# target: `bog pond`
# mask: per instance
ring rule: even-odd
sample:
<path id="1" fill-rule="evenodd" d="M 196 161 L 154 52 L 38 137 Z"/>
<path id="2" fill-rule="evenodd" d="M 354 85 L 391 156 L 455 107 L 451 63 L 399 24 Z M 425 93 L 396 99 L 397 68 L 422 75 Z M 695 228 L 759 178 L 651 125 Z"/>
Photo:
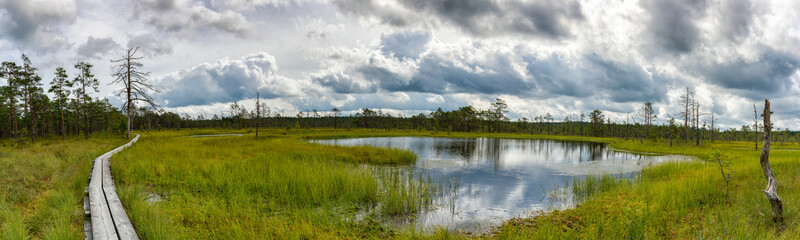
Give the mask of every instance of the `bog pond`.
<path id="1" fill-rule="evenodd" d="M 412 174 L 422 175 L 443 182 L 452 189 L 433 200 L 436 207 L 420 212 L 411 224 L 424 229 L 436 226 L 474 232 L 485 231 L 511 218 L 525 216 L 542 211 L 567 208 L 573 205 L 568 188 L 576 177 L 591 175 L 611 174 L 627 178 L 645 167 L 671 161 L 689 161 L 692 157 L 673 155 L 650 155 L 614 150 L 602 143 L 523 139 L 473 138 L 393 137 L 365 138 L 315 140 L 311 142 L 347 146 L 362 145 L 410 150 L 418 156 L 417 163 L 407 167 Z"/>

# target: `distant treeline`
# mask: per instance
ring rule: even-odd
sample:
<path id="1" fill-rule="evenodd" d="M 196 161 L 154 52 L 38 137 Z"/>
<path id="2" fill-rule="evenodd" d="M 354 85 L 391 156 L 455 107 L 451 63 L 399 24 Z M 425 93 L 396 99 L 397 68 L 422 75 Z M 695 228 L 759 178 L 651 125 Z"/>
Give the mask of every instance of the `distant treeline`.
<path id="1" fill-rule="evenodd" d="M 437 110 L 428 114 L 419 114 L 411 116 L 396 116 L 366 108 L 353 115 L 342 116 L 338 109 L 327 111 L 307 111 L 291 116 L 270 113 L 269 108 L 263 105 L 259 109 L 248 111 L 246 107 L 236 103 L 232 104 L 228 111 L 208 117 L 201 115 L 194 117 L 163 111 L 155 111 L 140 107 L 133 114 L 132 128 L 146 130 L 192 128 L 228 128 L 232 129 L 255 128 L 257 124 L 261 127 L 291 129 L 330 128 L 340 129 L 361 128 L 380 130 L 411 130 L 441 132 L 481 132 L 543 134 L 624 138 L 639 140 L 670 141 L 674 143 L 695 144 L 716 140 L 737 141 L 760 141 L 763 134 L 751 130 L 753 126 L 743 126 L 744 131 L 735 129 L 721 131 L 703 123 L 697 127 L 690 125 L 685 127 L 678 124 L 676 120 L 670 119 L 667 123 L 659 125 L 652 124 L 616 122 L 604 117 L 602 111 L 594 110 L 589 116 L 576 119 L 566 118 L 562 121 L 556 121 L 548 114 L 536 118 L 532 122 L 524 118 L 512 122 L 504 116 L 505 104 L 500 98 L 491 109 L 480 110 L 469 105 L 452 111 Z M 779 142 L 800 142 L 800 134 L 795 131 L 784 130 L 773 131 L 773 140 Z"/>
<path id="2" fill-rule="evenodd" d="M 507 103 L 498 97 L 489 109 L 479 109 L 468 105 L 451 111 L 438 110 L 427 114 L 419 114 L 411 116 L 397 116 L 363 107 L 355 115 L 343 116 L 337 107 L 328 111 L 306 111 L 290 116 L 273 113 L 267 105 L 259 102 L 249 112 L 246 106 L 236 103 L 231 104 L 228 110 L 209 117 L 202 115 L 193 117 L 156 109 L 152 99 L 142 90 L 146 88 L 154 90 L 146 81 L 148 74 L 137 70 L 142 65 L 132 60 L 142 59 L 134 56 L 137 49 L 130 49 L 114 76 L 118 78 L 111 83 L 121 83 L 125 88 L 118 93 L 127 99 L 124 109 L 130 109 L 131 128 L 142 130 L 194 128 L 252 128 L 258 126 L 272 128 L 299 129 L 308 128 L 335 128 L 339 129 L 362 128 L 386 130 L 414 130 L 440 132 L 490 132 L 610 137 L 690 143 L 699 145 L 706 141 L 724 140 L 733 141 L 761 141 L 756 114 L 755 125 L 721 131 L 714 126 L 715 115 L 702 112 L 700 104 L 688 88 L 681 96 L 681 112 L 667 115 L 669 119 L 660 124 L 654 124 L 657 117 L 650 102 L 645 102 L 635 116 L 624 122 L 617 122 L 605 117 L 601 110 L 594 110 L 587 116 L 569 117 L 557 122 L 550 113 L 530 119 L 525 118 L 511 121 L 506 117 Z M 0 67 L 0 79 L 6 80 L 7 85 L 0 87 L 0 138 L 30 139 L 33 143 L 38 136 L 83 134 L 87 138 L 91 132 L 105 132 L 120 133 L 126 130 L 126 113 L 108 103 L 108 99 L 92 97 L 90 93 L 98 91 L 99 82 L 91 72 L 92 65 L 85 62 L 75 63 L 74 78 L 70 78 L 64 68 L 58 67 L 47 91 L 55 97 L 50 98 L 42 87 L 42 80 L 28 58 L 22 54 L 22 63 L 4 61 Z M 773 131 L 774 142 L 800 142 L 800 134 L 776 127 Z M 136 100 L 149 104 L 151 108 L 136 106 Z"/>

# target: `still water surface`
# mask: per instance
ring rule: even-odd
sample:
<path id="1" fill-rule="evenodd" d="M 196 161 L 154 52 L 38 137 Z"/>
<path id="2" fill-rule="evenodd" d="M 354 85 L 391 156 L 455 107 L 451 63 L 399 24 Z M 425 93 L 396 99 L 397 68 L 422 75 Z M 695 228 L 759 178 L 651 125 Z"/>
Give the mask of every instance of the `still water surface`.
<path id="1" fill-rule="evenodd" d="M 360 145 L 395 148 L 410 150 L 420 157 L 411 169 L 414 174 L 423 174 L 439 180 L 452 187 L 449 194 L 443 194 L 434 201 L 438 207 L 420 213 L 414 223 L 418 227 L 427 229 L 434 226 L 471 231 L 484 231 L 508 219 L 553 209 L 567 208 L 572 205 L 569 197 L 558 197 L 576 176 L 614 174 L 624 177 L 640 170 L 644 167 L 669 161 L 686 160 L 690 157 L 672 155 L 660 156 L 647 155 L 613 150 L 601 143 L 521 139 L 471 138 L 392 137 L 380 138 L 367 138 L 316 140 L 312 142 L 347 146 Z"/>

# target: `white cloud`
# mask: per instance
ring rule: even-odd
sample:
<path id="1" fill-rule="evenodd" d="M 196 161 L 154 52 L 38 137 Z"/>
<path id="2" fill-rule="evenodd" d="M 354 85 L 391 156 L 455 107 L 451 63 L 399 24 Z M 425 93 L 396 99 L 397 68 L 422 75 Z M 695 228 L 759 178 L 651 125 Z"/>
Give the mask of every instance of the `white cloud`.
<path id="1" fill-rule="evenodd" d="M 248 55 L 239 59 L 222 59 L 213 64 L 205 63 L 189 69 L 169 74 L 159 80 L 157 84 L 165 90 L 159 97 L 170 102 L 170 107 L 176 107 L 209 104 L 217 102 L 230 102 L 255 96 L 256 92 L 261 92 L 261 96 L 265 98 L 294 97 L 309 93 L 312 89 L 309 81 L 292 79 L 277 74 L 278 68 L 275 58 L 267 53 L 261 52 Z"/>
<path id="2" fill-rule="evenodd" d="M 434 96 L 426 98 L 427 101 L 431 103 L 439 103 L 437 104 L 445 103 L 445 99 L 440 95 L 434 95 Z"/>
<path id="3" fill-rule="evenodd" d="M 22 1 L 0 0 L 0 56 L 5 61 L 18 60 L 20 53 L 27 53 L 39 68 L 43 78 L 50 79 L 55 66 L 71 66 L 75 61 L 92 58 L 95 74 L 103 81 L 110 76 L 109 54 L 122 47 L 141 46 L 145 66 L 165 92 L 158 95 L 169 109 L 216 111 L 219 104 L 252 98 L 257 90 L 283 111 L 338 108 L 352 112 L 364 107 L 399 113 L 427 112 L 435 109 L 452 110 L 469 104 L 484 110 L 498 96 L 509 101 L 512 117 L 533 117 L 549 113 L 559 120 L 600 108 L 616 121 L 623 121 L 645 101 L 652 101 L 659 112 L 659 121 L 666 121 L 666 113 L 677 113 L 676 95 L 685 87 L 694 88 L 706 111 L 715 113 L 724 127 L 750 123 L 752 104 L 772 98 L 776 124 L 800 130 L 800 107 L 796 107 L 800 88 L 800 27 L 794 20 L 800 9 L 798 1 L 699 1 L 615 1 L 465 0 L 448 7 L 447 1 L 257 0 L 209 1 L 197 0 L 89 1 Z M 113 86 L 103 85 L 99 96 L 110 96 Z"/>

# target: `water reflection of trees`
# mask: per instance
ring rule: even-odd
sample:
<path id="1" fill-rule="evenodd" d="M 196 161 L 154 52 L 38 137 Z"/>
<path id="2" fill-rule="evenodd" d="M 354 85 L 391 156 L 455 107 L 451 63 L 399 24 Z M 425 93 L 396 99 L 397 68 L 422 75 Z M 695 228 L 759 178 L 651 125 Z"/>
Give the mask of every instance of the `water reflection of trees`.
<path id="1" fill-rule="evenodd" d="M 501 169 L 511 159 L 527 158 L 529 163 L 578 163 L 604 160 L 609 159 L 630 159 L 634 154 L 622 153 L 608 150 L 604 144 L 600 143 L 542 140 L 481 138 L 471 139 L 438 139 L 432 138 L 418 144 L 427 145 L 428 151 L 432 151 L 438 158 L 454 158 L 462 160 L 468 163 L 488 162 L 493 165 L 495 169 Z M 427 146 L 418 146 L 422 149 Z"/>
<path id="2" fill-rule="evenodd" d="M 454 160 L 470 164 L 484 164 L 488 167 L 498 170 L 521 164 L 528 165 L 577 164 L 611 159 L 618 160 L 633 160 L 642 161 L 648 159 L 648 156 L 610 150 L 603 143 L 522 139 L 507 139 L 485 138 L 465 139 L 402 137 L 400 138 L 377 138 L 336 140 L 338 144 L 353 145 L 368 145 L 408 149 L 416 153 L 425 159 Z"/>

